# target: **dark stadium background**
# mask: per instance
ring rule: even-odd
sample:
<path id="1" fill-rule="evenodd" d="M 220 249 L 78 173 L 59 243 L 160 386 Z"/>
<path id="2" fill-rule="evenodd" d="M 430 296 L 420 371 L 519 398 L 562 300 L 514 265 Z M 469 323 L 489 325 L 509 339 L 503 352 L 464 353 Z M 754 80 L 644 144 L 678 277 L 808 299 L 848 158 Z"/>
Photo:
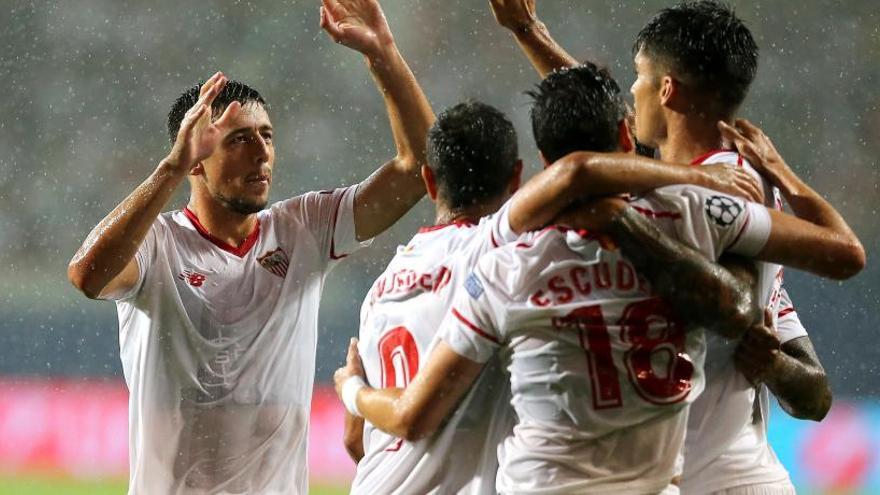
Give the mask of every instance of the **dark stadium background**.
<path id="1" fill-rule="evenodd" d="M 148 174 L 168 149 L 164 115 L 180 91 L 218 70 L 257 87 L 268 100 L 276 132 L 277 156 L 273 194 L 275 200 L 311 190 L 330 188 L 360 180 L 394 153 L 382 102 L 359 55 L 329 41 L 318 27 L 318 1 L 128 1 L 30 2 L 7 0 L 0 3 L 0 330 L 0 390 L 26 378 L 72 381 L 121 380 L 115 306 L 83 299 L 66 281 L 66 264 L 86 233 Z M 880 308 L 880 267 L 873 258 L 878 239 L 880 128 L 880 18 L 875 1 L 808 2 L 788 1 L 732 1 L 762 47 L 758 77 L 741 113 L 761 125 L 796 171 L 836 205 L 862 239 L 870 262 L 865 272 L 841 284 L 787 270 L 786 285 L 831 379 L 837 409 L 880 419 L 880 351 L 877 313 Z M 383 4 L 399 46 L 437 111 L 468 96 L 498 106 L 515 120 L 529 176 L 537 170 L 537 153 L 530 136 L 526 90 L 539 79 L 506 31 L 496 25 L 484 0 L 386 0 Z M 582 0 L 538 0 L 538 12 L 558 41 L 580 59 L 590 58 L 610 67 L 626 93 L 633 80 L 630 50 L 635 34 L 650 15 L 668 2 L 589 2 Z M 392 254 L 395 245 L 408 239 L 416 228 L 433 220 L 427 199 L 394 228 L 330 275 L 321 310 L 317 381 L 326 384 L 342 359 L 348 338 L 356 333 L 361 297 Z M 880 435 L 876 420 L 864 432 L 850 436 L 878 440 L 853 464 L 865 463 L 868 475 L 841 467 L 834 484 L 817 475 L 800 480 L 818 490 L 860 483 L 864 490 L 880 489 Z M 807 424 L 788 425 L 777 412 L 785 441 L 801 442 Z M 0 454 L 0 490 L 24 468 L 6 463 Z M 184 187 L 174 206 L 183 205 Z M 21 476 L 43 477 L 47 470 Z"/>

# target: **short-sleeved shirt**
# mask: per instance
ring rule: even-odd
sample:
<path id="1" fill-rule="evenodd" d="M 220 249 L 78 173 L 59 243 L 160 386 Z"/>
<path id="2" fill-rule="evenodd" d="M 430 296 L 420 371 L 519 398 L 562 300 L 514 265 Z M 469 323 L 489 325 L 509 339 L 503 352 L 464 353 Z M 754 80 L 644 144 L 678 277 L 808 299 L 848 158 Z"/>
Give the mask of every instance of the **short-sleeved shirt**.
<path id="1" fill-rule="evenodd" d="M 687 418 L 686 407 L 702 392 L 705 340 L 702 330 L 687 331 L 679 318 L 653 291 L 631 263 L 601 237 L 551 227 L 527 241 L 501 247 L 485 255 L 465 283 L 466 290 L 458 292 L 439 334 L 459 355 L 484 363 L 502 347 L 509 352 L 512 400 L 518 419 L 513 433 L 499 448 L 498 490 L 503 493 L 655 493 L 665 489 L 679 472 Z M 726 250 L 752 256 L 762 248 L 769 234 L 769 216 L 765 207 L 702 188 L 671 185 L 630 203 L 668 234 L 715 260 Z"/>
<path id="2" fill-rule="evenodd" d="M 406 386 L 414 377 L 436 344 L 437 330 L 452 301 L 453 295 L 481 256 L 499 245 L 516 239 L 507 219 L 508 203 L 496 214 L 482 218 L 478 223 L 456 223 L 422 228 L 406 245 L 398 247 L 396 255 L 373 284 L 362 305 L 359 350 L 369 384 L 377 388 Z M 508 381 L 497 361 L 485 369 L 467 395 L 441 429 L 430 437 L 414 442 L 407 442 L 386 434 L 366 421 L 363 438 L 365 456 L 359 461 L 351 492 L 355 494 L 401 494 L 494 493 L 497 464 L 497 446 L 512 430 L 513 418 Z"/>
<path id="3" fill-rule="evenodd" d="M 231 246 L 210 235 L 190 209 L 160 214 L 136 254 L 140 277 L 136 286 L 117 300 L 123 370 L 130 393 L 130 493 L 218 493 L 307 494 L 307 431 L 314 375 L 319 299 L 326 275 L 336 262 L 358 247 L 353 220 L 353 204 L 356 187 L 324 192 L 314 192 L 277 203 L 257 214 L 257 226 L 240 246 Z"/>

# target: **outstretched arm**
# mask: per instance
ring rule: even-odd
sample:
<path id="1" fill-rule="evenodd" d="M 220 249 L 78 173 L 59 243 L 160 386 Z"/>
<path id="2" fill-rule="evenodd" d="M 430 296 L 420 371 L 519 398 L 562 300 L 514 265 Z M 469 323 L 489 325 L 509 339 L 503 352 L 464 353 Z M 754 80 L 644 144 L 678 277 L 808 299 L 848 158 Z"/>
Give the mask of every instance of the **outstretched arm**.
<path id="1" fill-rule="evenodd" d="M 737 119 L 735 128 L 720 121 L 719 128 L 723 137 L 734 145 L 762 175 L 778 188 L 798 219 L 793 219 L 777 211 L 770 212 L 773 223 L 773 229 L 764 250 L 758 254 L 759 258 L 784 264 L 832 278 L 841 279 L 852 277 L 864 268 L 866 261 L 865 251 L 859 240 L 843 218 L 830 203 L 797 176 L 780 155 L 770 139 L 758 128 L 744 119 Z M 804 251 L 809 251 L 813 254 L 806 257 Z"/>
<path id="2" fill-rule="evenodd" d="M 499 24 L 511 31 L 518 44 L 542 78 L 559 69 L 579 65 L 578 61 L 564 50 L 551 36 L 545 24 L 536 17 L 535 0 L 489 0 L 494 16 Z"/>
<path id="3" fill-rule="evenodd" d="M 216 122 L 211 123 L 211 104 L 225 85 L 227 78 L 219 71 L 202 85 L 199 99 L 184 117 L 176 140 L 169 155 L 158 164 L 157 169 L 91 231 L 68 265 L 68 278 L 74 286 L 90 298 L 106 297 L 124 293 L 135 285 L 139 278 L 139 269 L 134 257 L 154 221 L 193 166 L 213 153 L 225 131 L 224 126 L 241 109 L 238 102 L 231 103 Z"/>
<path id="4" fill-rule="evenodd" d="M 321 15 L 321 26 L 333 40 L 362 53 L 379 90 L 384 99 L 398 155 L 385 164 L 359 185 L 355 198 L 354 217 L 357 239 L 362 240 L 371 238 L 386 230 L 415 205 L 426 192 L 420 171 L 426 160 L 426 135 L 435 118 L 429 103 L 410 69 L 397 49 L 383 12 L 376 0 L 322 0 Z"/>
<path id="5" fill-rule="evenodd" d="M 483 365 L 459 355 L 447 344 L 441 340 L 432 351 L 424 368 L 420 369 L 411 383 L 405 389 L 395 388 L 374 389 L 363 384 L 363 371 L 357 351 L 355 338 L 351 341 L 346 366 L 337 370 L 334 376 L 337 392 L 349 410 L 353 409 L 379 429 L 406 440 L 413 441 L 426 437 L 438 429 L 444 420 L 464 396 L 478 376 Z"/>
<path id="6" fill-rule="evenodd" d="M 692 184 L 742 197 L 761 203 L 764 198 L 757 180 L 743 170 L 729 165 L 712 165 L 701 167 L 668 164 L 652 159 L 625 153 L 574 152 L 562 158 L 535 176 L 519 189 L 511 201 L 509 213 L 510 228 L 516 233 L 539 229 L 550 222 L 574 202 L 590 198 L 627 193 L 640 194 L 656 188 L 676 184 Z"/>

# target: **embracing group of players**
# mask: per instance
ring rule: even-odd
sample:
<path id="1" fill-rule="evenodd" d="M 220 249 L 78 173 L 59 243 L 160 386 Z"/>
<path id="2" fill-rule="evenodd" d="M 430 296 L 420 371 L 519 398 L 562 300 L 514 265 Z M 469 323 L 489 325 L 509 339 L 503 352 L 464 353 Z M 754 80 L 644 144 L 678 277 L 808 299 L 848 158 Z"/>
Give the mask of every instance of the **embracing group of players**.
<path id="1" fill-rule="evenodd" d="M 748 29 L 728 7 L 712 2 L 685 3 L 660 11 L 639 33 L 634 44 L 634 112 L 629 111 L 612 76 L 590 62 L 579 64 L 558 45 L 535 15 L 535 0 L 490 0 L 497 21 L 509 30 L 543 79 L 530 93 L 532 132 L 546 169 L 522 186 L 515 129 L 499 109 L 471 100 L 443 111 L 428 133 L 427 165 L 421 168 L 429 195 L 436 205 L 436 225 L 422 229 L 398 252 L 370 289 L 361 309 L 360 340 L 352 339 L 346 365 L 335 373 L 336 388 L 347 409 L 346 448 L 358 464 L 352 493 L 476 493 L 791 494 L 795 489 L 767 441 L 768 385 L 792 415 L 820 420 L 832 401 L 823 370 L 782 286 L 782 264 L 829 277 L 846 278 L 861 269 L 865 257 L 857 239 L 834 209 L 795 175 L 760 130 L 744 120 L 733 121 L 757 70 L 757 47 Z M 685 178 L 689 165 L 728 164 L 750 175 L 731 176 L 726 193 L 704 188 L 703 177 Z M 636 142 L 646 149 L 665 163 L 636 157 Z M 785 197 L 797 217 L 780 212 Z"/>
<path id="2" fill-rule="evenodd" d="M 362 304 L 359 341 L 351 341 L 346 365 L 335 373 L 336 388 L 347 409 L 345 445 L 358 464 L 352 492 L 366 494 L 489 493 L 792 494 L 789 477 L 767 442 L 768 388 L 791 415 L 819 420 L 832 402 L 825 374 L 782 286 L 782 264 L 839 280 L 853 276 L 865 266 L 864 249 L 838 212 L 793 173 L 761 130 L 734 117 L 757 70 L 757 48 L 747 28 L 727 7 L 707 0 L 664 8 L 643 27 L 634 44 L 634 109 L 628 108 L 610 74 L 590 62 L 580 64 L 559 47 L 535 15 L 534 0 L 490 0 L 497 21 L 509 30 L 543 79 L 530 93 L 532 132 L 546 169 L 522 185 L 516 131 L 501 111 L 477 101 L 462 102 L 436 116 L 398 49 L 377 0 L 322 0 L 321 26 L 333 40 L 362 53 L 386 105 L 398 155 L 356 186 L 292 197 L 267 207 L 275 156 L 272 126 L 264 98 L 255 90 L 219 73 L 178 97 L 168 117 L 171 151 L 144 181 L 92 230 L 68 266 L 68 278 L 85 296 L 117 301 L 121 358 L 129 393 L 130 493 L 307 493 L 307 430 L 314 375 L 319 297 L 327 274 L 337 262 L 394 224 L 427 193 L 436 204 L 436 224 L 422 229 L 395 255 Z M 192 191 L 185 209 L 161 212 L 186 178 Z M 783 198 L 795 215 L 781 212 Z"/>

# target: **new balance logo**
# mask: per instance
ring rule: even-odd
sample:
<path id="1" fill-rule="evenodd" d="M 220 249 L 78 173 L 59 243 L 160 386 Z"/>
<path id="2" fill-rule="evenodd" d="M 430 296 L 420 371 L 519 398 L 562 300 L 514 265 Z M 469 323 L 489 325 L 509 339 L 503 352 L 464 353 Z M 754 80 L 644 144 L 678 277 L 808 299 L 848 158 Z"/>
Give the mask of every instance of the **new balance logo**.
<path id="1" fill-rule="evenodd" d="M 184 270 L 182 273 L 178 274 L 178 278 L 184 281 L 190 285 L 194 287 L 201 287 L 206 280 L 206 276 L 200 273 L 188 270 Z"/>

